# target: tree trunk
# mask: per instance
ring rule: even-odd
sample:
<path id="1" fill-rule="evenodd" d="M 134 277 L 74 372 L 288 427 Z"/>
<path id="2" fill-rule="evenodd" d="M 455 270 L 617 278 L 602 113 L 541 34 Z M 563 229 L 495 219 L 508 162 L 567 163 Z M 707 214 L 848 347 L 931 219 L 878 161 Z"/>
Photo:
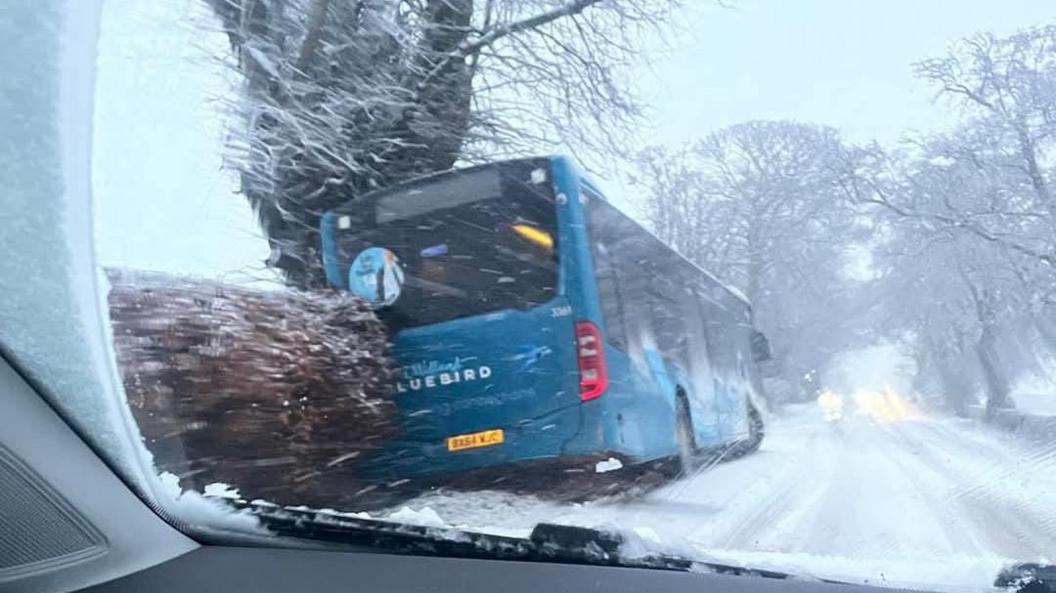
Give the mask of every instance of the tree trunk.
<path id="1" fill-rule="evenodd" d="M 965 373 L 963 367 L 957 360 L 942 356 L 936 363 L 938 373 L 943 392 L 943 398 L 951 412 L 960 417 L 967 417 L 969 413 L 969 405 L 973 388 L 972 381 Z"/>
<path id="2" fill-rule="evenodd" d="M 959 417 L 967 417 L 969 413 L 969 405 L 973 400 L 975 382 L 968 369 L 964 348 L 964 335 L 956 331 L 953 335 L 928 336 L 924 338 L 924 346 L 927 351 L 926 356 L 935 372 L 935 377 L 941 391 L 942 400 L 950 411 Z"/>
<path id="3" fill-rule="evenodd" d="M 984 384 L 987 394 L 985 417 L 988 421 L 994 420 L 1000 411 L 1011 407 L 1009 397 L 1009 383 L 1004 374 L 996 348 L 997 344 L 995 332 L 992 325 L 986 325 L 983 330 L 976 348 L 978 358 L 980 362 Z"/>
<path id="4" fill-rule="evenodd" d="M 429 0 L 422 5 L 417 39 L 411 44 L 392 29 L 394 3 L 376 1 L 345 3 L 315 0 L 307 7 L 304 41 L 294 48 L 291 11 L 300 9 L 282 0 L 206 0 L 221 19 L 238 58 L 238 69 L 244 77 L 245 129 L 249 151 L 240 165 L 242 192 L 255 210 L 272 252 L 266 264 L 280 271 L 290 286 L 306 290 L 326 288 L 318 226 L 322 213 L 379 187 L 452 167 L 459 156 L 470 122 L 472 92 L 471 73 L 464 59 L 450 59 L 471 32 L 473 0 Z M 316 112 L 335 107 L 324 102 L 336 92 L 351 101 L 364 100 L 364 107 L 340 113 L 348 119 L 326 144 L 323 157 L 302 141 L 301 127 L 309 127 Z M 310 120 L 292 125 L 274 112 L 303 113 Z M 321 46 L 345 48 L 322 59 Z M 340 166 L 325 155 L 342 155 Z M 282 64 L 293 64 L 293 73 L 281 68 Z"/>
<path id="5" fill-rule="evenodd" d="M 1034 316 L 1034 325 L 1038 334 L 1047 348 L 1051 352 L 1056 352 L 1056 327 L 1053 322 L 1043 316 Z"/>
<path id="6" fill-rule="evenodd" d="M 1014 125 L 1020 145 L 1021 153 L 1025 161 L 1026 171 L 1033 189 L 1039 201 L 1050 213 L 1056 216 L 1056 206 L 1053 202 L 1052 197 L 1038 161 L 1038 152 L 1036 144 L 1030 134 L 1027 125 L 1021 121 L 1016 121 Z"/>

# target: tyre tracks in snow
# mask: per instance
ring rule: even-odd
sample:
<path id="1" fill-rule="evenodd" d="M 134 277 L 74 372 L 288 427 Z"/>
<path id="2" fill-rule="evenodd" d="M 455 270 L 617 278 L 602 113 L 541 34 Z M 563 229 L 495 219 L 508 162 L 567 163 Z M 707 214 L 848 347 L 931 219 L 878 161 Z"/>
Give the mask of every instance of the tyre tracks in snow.
<path id="1" fill-rule="evenodd" d="M 649 495 L 648 505 L 661 510 L 665 504 L 689 505 L 696 500 L 708 501 L 711 514 L 691 520 L 688 516 L 677 531 L 704 548 L 867 557 L 915 556 L 939 560 L 948 555 L 1035 559 L 1056 556 L 1056 447 L 1035 447 L 1010 435 L 994 433 L 988 427 L 951 418 L 917 417 L 890 422 L 855 414 L 838 422 L 804 421 L 775 426 L 775 447 L 764 445 L 757 463 L 744 463 L 744 471 L 735 471 L 738 461 Z M 737 493 L 724 504 L 716 505 L 716 489 Z"/>

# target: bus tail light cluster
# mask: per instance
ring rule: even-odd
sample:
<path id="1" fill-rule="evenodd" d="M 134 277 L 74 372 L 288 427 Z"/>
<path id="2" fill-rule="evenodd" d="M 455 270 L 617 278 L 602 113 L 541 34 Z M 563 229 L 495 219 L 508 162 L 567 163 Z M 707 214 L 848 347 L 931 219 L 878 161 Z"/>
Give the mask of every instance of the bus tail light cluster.
<path id="1" fill-rule="evenodd" d="M 582 321 L 575 325 L 577 356 L 580 380 L 580 394 L 582 402 L 592 400 L 603 394 L 608 384 L 608 378 L 604 355 L 604 344 L 599 330 L 596 325 L 588 321 Z"/>

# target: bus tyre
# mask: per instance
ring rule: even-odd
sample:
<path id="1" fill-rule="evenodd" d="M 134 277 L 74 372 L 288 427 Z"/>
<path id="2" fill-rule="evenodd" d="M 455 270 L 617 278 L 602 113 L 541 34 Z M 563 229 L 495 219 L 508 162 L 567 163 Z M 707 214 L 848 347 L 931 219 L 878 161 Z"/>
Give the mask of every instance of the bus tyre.
<path id="1" fill-rule="evenodd" d="M 745 444 L 743 453 L 745 454 L 754 452 L 758 450 L 765 436 L 765 425 L 762 416 L 752 403 L 748 402 L 749 437 Z"/>
<path id="2" fill-rule="evenodd" d="M 680 392 L 676 398 L 676 425 L 677 455 L 677 471 L 679 477 L 687 476 L 695 467 L 696 448 L 695 437 L 692 426 L 692 422 L 689 411 L 689 407 L 684 395 Z"/>

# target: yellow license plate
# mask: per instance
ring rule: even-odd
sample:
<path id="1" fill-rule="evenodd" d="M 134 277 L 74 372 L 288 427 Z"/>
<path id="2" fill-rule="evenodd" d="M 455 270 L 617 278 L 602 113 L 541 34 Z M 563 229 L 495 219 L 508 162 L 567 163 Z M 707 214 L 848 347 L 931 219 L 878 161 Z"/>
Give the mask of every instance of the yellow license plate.
<path id="1" fill-rule="evenodd" d="M 462 435 L 458 435 L 447 438 L 447 447 L 449 451 L 456 451 L 475 448 L 497 445 L 504 442 L 504 431 L 501 429 L 495 429 L 480 432 Z"/>

